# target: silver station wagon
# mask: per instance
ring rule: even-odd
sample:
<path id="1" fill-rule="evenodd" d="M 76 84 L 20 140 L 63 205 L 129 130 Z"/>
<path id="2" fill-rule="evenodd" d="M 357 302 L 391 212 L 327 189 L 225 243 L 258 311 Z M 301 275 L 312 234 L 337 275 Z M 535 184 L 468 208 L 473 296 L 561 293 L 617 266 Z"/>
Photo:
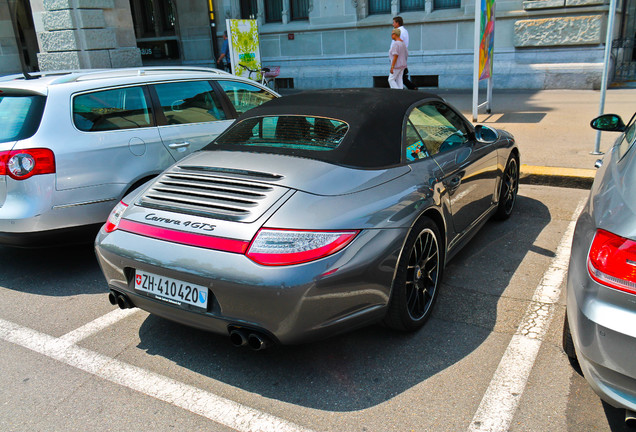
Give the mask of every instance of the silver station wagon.
<path id="1" fill-rule="evenodd" d="M 0 244 L 19 246 L 35 246 L 64 243 L 92 238 L 113 207 L 122 197 L 185 156 L 207 145 L 229 126 L 238 115 L 279 95 L 255 82 L 213 69 L 176 67 L 99 70 L 38 74 L 33 79 L 17 76 L 0 78 Z"/>

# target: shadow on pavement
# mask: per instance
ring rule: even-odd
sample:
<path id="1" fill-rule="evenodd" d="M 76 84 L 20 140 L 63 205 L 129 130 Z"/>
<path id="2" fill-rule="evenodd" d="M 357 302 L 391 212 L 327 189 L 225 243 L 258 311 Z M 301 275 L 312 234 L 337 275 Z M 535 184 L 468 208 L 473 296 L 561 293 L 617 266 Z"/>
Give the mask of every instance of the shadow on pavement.
<path id="1" fill-rule="evenodd" d="M 304 345 L 275 347 L 259 352 L 232 347 L 227 336 L 215 335 L 176 324 L 150 315 L 139 329 L 140 342 L 138 347 L 151 355 L 159 355 L 189 370 L 241 389 L 291 404 L 329 411 L 344 412 L 364 409 L 383 403 L 417 385 L 461 360 L 478 348 L 493 330 L 497 320 L 497 307 L 503 293 L 516 270 L 551 217 L 547 207 L 539 201 L 519 196 L 515 213 L 507 222 L 488 222 L 467 247 L 448 264 L 440 296 L 433 317 L 420 331 L 413 333 L 399 333 L 376 325 L 322 341 Z M 549 256 L 552 251 L 540 250 L 538 252 Z"/>
<path id="2" fill-rule="evenodd" d="M 107 286 L 96 259 L 92 243 L 71 246 L 31 249 L 25 249 L 6 247 L 0 247 L 0 260 L 2 260 L 2 272 L 0 272 L 0 286 L 9 289 L 22 292 L 47 296 L 70 296 L 80 294 L 107 293 Z"/>

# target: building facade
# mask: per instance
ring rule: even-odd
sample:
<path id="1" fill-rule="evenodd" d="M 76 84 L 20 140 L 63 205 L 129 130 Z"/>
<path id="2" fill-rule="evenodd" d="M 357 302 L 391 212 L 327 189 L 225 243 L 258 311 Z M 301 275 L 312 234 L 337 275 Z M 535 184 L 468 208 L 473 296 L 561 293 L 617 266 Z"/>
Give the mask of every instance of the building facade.
<path id="1" fill-rule="evenodd" d="M 392 17 L 402 15 L 410 36 L 408 65 L 412 79 L 420 88 L 465 89 L 472 87 L 474 41 L 475 0 L 7 0 L 0 1 L 0 74 L 19 72 L 19 52 L 26 54 L 28 68 L 41 70 L 171 64 L 214 66 L 225 28 L 225 19 L 256 19 L 259 25 L 261 56 L 264 65 L 280 66 L 279 86 L 304 89 L 315 88 L 386 86 L 389 66 L 388 54 Z M 494 88 L 564 88 L 591 89 L 600 87 L 610 0 L 495 0 Z M 636 33 L 636 0 L 617 0 L 612 56 L 612 77 L 616 80 L 636 80 L 636 53 L 633 46 Z"/>

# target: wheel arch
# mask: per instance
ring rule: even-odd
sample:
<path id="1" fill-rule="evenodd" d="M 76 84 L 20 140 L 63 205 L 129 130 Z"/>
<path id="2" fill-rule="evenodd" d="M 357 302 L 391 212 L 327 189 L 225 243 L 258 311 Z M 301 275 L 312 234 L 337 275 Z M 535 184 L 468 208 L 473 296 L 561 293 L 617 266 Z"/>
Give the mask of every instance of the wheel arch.
<path id="1" fill-rule="evenodd" d="M 398 279 L 398 273 L 400 270 L 400 264 L 405 253 L 409 253 L 411 251 L 406 251 L 409 239 L 414 232 L 416 227 L 420 226 L 424 219 L 428 219 L 436 227 L 439 234 L 439 253 L 441 256 L 440 262 L 439 281 L 442 279 L 446 262 L 447 251 L 446 250 L 448 242 L 447 238 L 446 223 L 440 209 L 436 207 L 429 207 L 418 215 L 413 221 L 406 234 L 397 258 L 389 294 L 389 299 L 387 303 L 387 314 L 382 323 L 392 328 L 396 328 L 391 323 L 396 323 L 397 317 L 392 310 L 392 305 L 395 300 L 395 295 L 396 283 Z"/>
<path id="2" fill-rule="evenodd" d="M 448 241 L 448 236 L 446 228 L 446 223 L 440 209 L 433 207 L 429 207 L 414 219 L 406 234 L 402 243 L 401 249 L 398 255 L 393 273 L 393 280 L 395 280 L 402 255 L 408 238 L 411 234 L 413 230 L 423 218 L 427 218 L 433 221 L 433 222 L 437 227 L 444 243 L 441 248 L 441 252 L 443 253 L 443 258 L 442 263 L 445 264 Z M 392 292 L 393 287 L 391 287 Z"/>
<path id="3" fill-rule="evenodd" d="M 122 199 L 135 190 L 150 180 L 154 179 L 157 175 L 158 174 L 151 174 L 153 175 L 148 175 L 139 179 L 134 182 L 128 187 L 120 198 L 121 199 Z"/>

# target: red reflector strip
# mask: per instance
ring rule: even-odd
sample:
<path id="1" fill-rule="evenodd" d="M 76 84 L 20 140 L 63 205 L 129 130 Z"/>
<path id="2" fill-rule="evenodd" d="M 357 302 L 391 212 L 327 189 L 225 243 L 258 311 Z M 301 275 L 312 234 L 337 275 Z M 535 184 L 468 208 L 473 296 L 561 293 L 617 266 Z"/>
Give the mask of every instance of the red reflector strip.
<path id="1" fill-rule="evenodd" d="M 122 219 L 119 224 L 118 229 L 124 231 L 148 237 L 182 244 L 227 252 L 244 254 L 249 244 L 249 241 L 244 241 L 204 235 L 173 230 L 140 223 L 128 220 Z"/>

